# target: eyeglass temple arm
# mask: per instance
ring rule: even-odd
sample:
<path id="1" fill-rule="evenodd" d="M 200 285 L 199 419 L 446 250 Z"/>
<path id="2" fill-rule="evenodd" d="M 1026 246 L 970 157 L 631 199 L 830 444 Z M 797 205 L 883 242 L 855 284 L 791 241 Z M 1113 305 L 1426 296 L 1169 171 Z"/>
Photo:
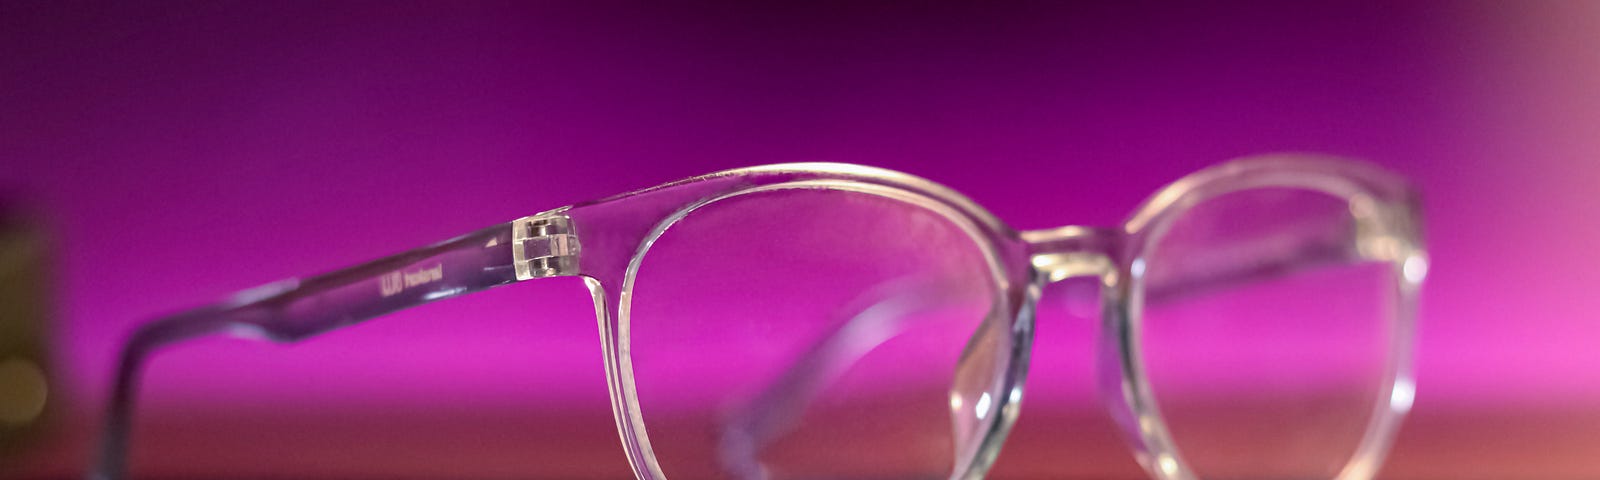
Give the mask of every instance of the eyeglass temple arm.
<path id="1" fill-rule="evenodd" d="M 749 474 L 759 469 L 758 451 L 788 431 L 816 395 L 868 350 L 898 334 L 905 325 L 901 316 L 936 307 L 938 299 L 947 297 L 928 285 L 918 289 L 901 286 L 897 289 L 878 293 L 877 301 L 864 308 L 846 309 L 850 319 L 805 353 L 779 377 L 731 415 L 724 423 L 719 448 L 724 468 L 735 474 Z M 1338 223 L 1315 222 L 1242 241 L 1229 249 L 1213 249 L 1202 257 L 1186 257 L 1187 268 L 1173 272 L 1166 271 L 1146 279 L 1146 302 L 1156 302 L 1226 290 L 1286 276 L 1327 265 L 1348 264 L 1352 259 L 1385 260 L 1384 237 L 1375 236 L 1371 229 L 1315 228 Z M 1086 239 L 1084 245 L 1114 242 L 1110 238 Z M 1107 231 L 1083 230 L 1084 236 L 1107 235 Z"/>
<path id="2" fill-rule="evenodd" d="M 761 389 L 756 395 L 735 406 L 724 419 L 719 433 L 718 456 L 725 473 L 742 478 L 761 478 L 760 451 L 794 429 L 808 406 L 833 382 L 846 373 L 853 364 L 873 349 L 910 329 L 915 316 L 949 305 L 962 295 L 953 289 L 962 287 L 901 279 L 868 293 L 834 314 L 841 318 L 831 332 L 805 351 L 783 373 Z"/>
<path id="3" fill-rule="evenodd" d="M 1397 236 L 1392 229 L 1373 226 L 1373 220 L 1357 217 L 1354 224 L 1347 225 L 1336 222 L 1308 222 L 1242 240 L 1227 246 L 1216 246 L 1200 251 L 1187 252 L 1180 262 L 1149 271 L 1144 282 L 1144 298 L 1147 303 L 1158 303 L 1179 298 L 1223 291 L 1332 265 L 1351 265 L 1361 262 L 1392 262 L 1403 258 L 1406 241 Z"/>
<path id="4" fill-rule="evenodd" d="M 132 416 L 142 366 L 150 354 L 167 345 L 202 336 L 221 333 L 287 343 L 411 307 L 525 279 L 569 273 L 575 263 L 576 239 L 567 234 L 565 216 L 545 214 L 495 226 L 433 245 L 307 279 L 283 281 L 241 293 L 225 302 L 162 318 L 137 328 L 121 352 L 98 459 L 91 478 L 107 480 L 123 478 Z M 552 225 L 551 218 L 559 218 L 559 225 Z"/>

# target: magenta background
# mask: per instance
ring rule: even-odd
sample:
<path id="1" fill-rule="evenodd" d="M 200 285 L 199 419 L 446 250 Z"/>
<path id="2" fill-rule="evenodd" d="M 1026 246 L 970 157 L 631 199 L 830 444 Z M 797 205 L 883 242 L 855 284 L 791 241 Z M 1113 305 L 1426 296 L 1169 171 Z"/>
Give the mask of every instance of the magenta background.
<path id="1" fill-rule="evenodd" d="M 277 279 L 329 270 L 565 204 L 725 168 L 790 161 L 850 161 L 912 172 L 963 191 L 1018 228 L 1116 223 L 1155 188 L 1206 165 L 1245 154 L 1304 149 L 1367 158 L 1417 180 L 1427 196 L 1434 267 L 1425 299 L 1418 408 L 1449 405 L 1595 405 L 1600 396 L 1600 322 L 1595 321 L 1600 222 L 1592 195 L 1600 179 L 1600 8 L 1590 4 L 1419 3 L 1387 6 L 1234 4 L 1222 7 L 1066 5 L 685 7 L 541 5 L 164 3 L 116 6 L 0 3 L 0 186 L 39 211 L 57 239 L 60 322 L 56 337 L 64 380 L 80 408 L 95 405 L 122 335 L 143 319 Z M 606 401 L 591 308 L 577 281 L 551 280 L 428 307 L 291 348 L 213 340 L 157 359 L 150 381 L 155 404 L 318 405 L 322 402 L 508 405 Z M 1039 399 L 1083 397 L 1094 387 L 1083 351 L 1093 346 L 1088 323 L 1048 312 L 1041 326 Z"/>

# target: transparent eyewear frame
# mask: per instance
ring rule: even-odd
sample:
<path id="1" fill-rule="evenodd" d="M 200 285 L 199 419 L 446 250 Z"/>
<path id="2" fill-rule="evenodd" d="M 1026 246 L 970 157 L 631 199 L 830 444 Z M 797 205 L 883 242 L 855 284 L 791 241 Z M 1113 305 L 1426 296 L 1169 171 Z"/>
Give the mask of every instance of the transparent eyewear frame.
<path id="1" fill-rule="evenodd" d="M 1239 159 L 1196 172 L 1156 192 L 1120 228 L 1072 227 L 1017 232 L 961 194 L 926 180 L 889 170 L 845 164 L 781 164 L 724 171 L 529 216 L 415 250 L 319 276 L 280 282 L 237 294 L 225 302 L 157 320 L 136 329 L 121 354 L 98 461 L 90 477 L 105 480 L 124 478 L 135 399 L 143 362 L 162 346 L 214 333 L 289 343 L 406 308 L 511 283 L 552 276 L 582 276 L 593 297 L 615 420 L 629 462 L 640 480 L 665 480 L 641 412 L 630 351 L 630 299 L 642 257 L 667 228 L 701 206 L 740 195 L 793 189 L 858 192 L 898 201 L 934 212 L 958 226 L 983 252 L 996 292 L 989 322 L 1001 322 L 1010 340 L 1009 362 L 994 388 L 993 414 L 976 418 L 979 440 L 958 447 L 950 479 L 981 479 L 994 461 L 1019 409 L 1031 347 L 1035 306 L 1045 285 L 1072 277 L 1097 277 L 1102 295 L 1101 386 L 1106 405 L 1139 462 L 1154 479 L 1173 480 L 1198 478 L 1172 441 L 1147 378 L 1138 338 L 1145 297 L 1234 284 L 1348 259 L 1386 263 L 1393 270 L 1395 302 L 1384 373 L 1362 440 L 1336 477 L 1343 480 L 1373 478 L 1415 393 L 1411 365 L 1416 297 L 1427 268 L 1419 200 L 1409 185 L 1397 176 L 1366 164 L 1318 156 L 1279 154 Z M 1234 192 L 1271 188 L 1291 188 L 1319 192 L 1347 202 L 1357 238 L 1332 239 L 1314 234 L 1288 239 L 1296 248 L 1260 249 L 1266 257 L 1212 267 L 1198 274 L 1147 277 L 1143 263 L 1162 233 L 1189 209 L 1209 199 Z M 761 395 L 740 439 L 763 443 L 787 410 L 801 408 L 837 354 L 824 347 L 799 360 L 771 390 Z"/>

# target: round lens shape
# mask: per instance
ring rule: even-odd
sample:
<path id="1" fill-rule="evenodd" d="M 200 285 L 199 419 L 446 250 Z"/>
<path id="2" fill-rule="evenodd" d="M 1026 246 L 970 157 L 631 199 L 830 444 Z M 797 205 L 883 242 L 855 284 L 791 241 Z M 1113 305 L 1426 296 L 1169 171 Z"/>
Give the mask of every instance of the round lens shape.
<path id="1" fill-rule="evenodd" d="M 1201 479 L 1273 478 L 1332 479 L 1351 461 L 1379 406 L 1379 395 L 1385 391 L 1397 314 L 1397 278 L 1389 261 L 1370 259 L 1360 253 L 1358 219 L 1350 201 L 1312 190 L 1276 188 L 1238 191 L 1209 199 L 1182 213 L 1155 237 L 1152 249 L 1133 270 L 1144 269 L 1144 304 L 1139 339 L 1147 377 L 1177 451 Z M 1156 469 L 1177 470 L 1175 458 L 1156 458 Z"/>
<path id="2" fill-rule="evenodd" d="M 948 215 L 910 199 L 877 192 L 812 188 L 763 190 L 717 200 L 695 209 L 663 231 L 639 261 L 627 300 L 624 336 L 639 408 L 651 450 L 667 478 L 948 478 L 972 456 L 978 443 L 999 415 L 1000 393 L 1012 349 L 1011 322 L 1004 314 L 986 245 Z"/>

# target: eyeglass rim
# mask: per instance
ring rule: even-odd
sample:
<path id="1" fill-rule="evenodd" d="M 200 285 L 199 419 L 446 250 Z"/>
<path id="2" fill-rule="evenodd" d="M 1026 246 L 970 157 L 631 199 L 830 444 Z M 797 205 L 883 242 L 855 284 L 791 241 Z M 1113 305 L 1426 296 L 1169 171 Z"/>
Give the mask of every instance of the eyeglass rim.
<path id="1" fill-rule="evenodd" d="M 708 194 L 783 182 L 816 181 L 869 185 L 900 192 L 947 210 L 969 222 L 991 246 L 1011 283 L 1005 284 L 1015 324 L 1015 394 L 986 439 L 980 457 L 961 478 L 978 478 L 991 462 L 1013 420 L 1027 364 L 1032 328 L 1032 310 L 1046 278 L 1029 263 L 1040 251 L 1039 238 L 1090 240 L 1082 245 L 1108 260 L 1100 274 L 1109 290 L 1105 319 L 1107 336 L 1100 349 L 1122 361 L 1102 363 L 1102 377 L 1116 379 L 1123 401 L 1109 402 L 1119 420 L 1148 417 L 1156 405 L 1143 377 L 1137 345 L 1129 345 L 1129 329 L 1137 327 L 1141 278 L 1133 274 L 1132 265 L 1150 245 L 1152 228 L 1208 196 L 1224 191 L 1275 185 L 1326 190 L 1368 210 L 1391 241 L 1387 248 L 1399 279 L 1400 314 L 1389 370 L 1389 381 L 1361 447 L 1339 479 L 1368 478 L 1374 473 L 1415 390 L 1411 362 L 1417 293 L 1427 269 L 1420 206 L 1413 188 L 1401 178 L 1371 165 L 1329 157 L 1303 154 L 1273 154 L 1234 160 L 1190 174 L 1154 193 L 1118 230 L 1069 227 L 1047 231 L 1017 232 L 965 196 L 933 182 L 895 171 L 849 164 L 783 164 L 728 170 L 550 211 L 401 254 L 300 281 L 279 282 L 268 289 L 245 292 L 219 304 L 170 316 L 138 328 L 122 352 L 100 460 L 93 473 L 102 478 L 118 478 L 122 473 L 132 405 L 143 359 L 160 346 L 217 332 L 288 343 L 399 309 L 519 281 L 546 276 L 581 276 L 592 291 L 603 338 L 615 334 L 606 321 L 643 235 L 671 212 Z M 1154 434 L 1123 421 L 1123 428 L 1142 466 L 1162 480 L 1194 478 L 1162 430 Z M 453 268 L 480 264 L 482 271 L 413 291 L 349 296 L 353 287 L 377 287 L 378 280 L 423 262 L 446 262 Z M 607 211 L 632 223 L 598 238 L 616 240 L 609 253 L 586 240 L 581 257 L 573 235 L 563 231 L 546 237 L 526 237 L 533 227 L 565 226 L 570 216 Z M 336 293 L 342 296 L 337 309 L 316 317 L 278 318 L 277 309 L 291 302 Z M 549 242 L 547 254 L 558 251 L 561 255 L 531 270 L 526 250 L 531 239 Z M 617 388 L 612 388 L 612 401 L 624 447 L 637 444 L 625 426 Z M 615 343 L 602 343 L 608 358 L 615 353 Z M 618 375 L 608 359 L 608 379 Z M 1153 455 L 1165 452 L 1171 460 L 1163 462 Z M 634 462 L 636 474 L 648 472 Z M 640 457 L 630 450 L 630 463 Z M 617 209 L 648 204 L 647 208 Z"/>
<path id="2" fill-rule="evenodd" d="M 1131 267 L 1150 249 L 1158 231 L 1198 203 L 1222 194 L 1251 189 L 1288 187 L 1319 191 L 1371 209 L 1400 242 L 1400 254 L 1390 261 L 1399 268 L 1416 259 L 1427 260 L 1421 234 L 1420 207 L 1413 189 L 1401 178 L 1369 164 L 1332 157 L 1301 154 L 1275 154 L 1237 159 L 1186 175 L 1154 193 L 1122 224 L 1114 253 L 1115 270 L 1106 273 L 1133 281 L 1108 283 L 1115 294 L 1108 297 L 1101 357 L 1120 360 L 1101 363 L 1101 377 L 1114 379 L 1115 388 L 1102 388 L 1114 401 L 1106 402 L 1114 417 L 1138 419 L 1119 423 L 1139 462 L 1153 476 L 1164 480 L 1197 478 L 1170 438 L 1143 370 L 1143 357 L 1134 331 L 1141 317 L 1143 280 Z M 775 164 L 732 170 L 687 179 L 596 202 L 605 203 L 715 179 L 779 176 L 787 183 L 828 182 L 836 186 L 888 189 L 919 204 L 949 207 L 955 216 L 984 227 L 982 243 L 1001 249 L 1029 249 L 1023 235 L 960 193 L 931 181 L 894 171 L 853 164 Z M 1341 472 L 1339 479 L 1369 478 L 1375 473 L 1401 419 L 1409 408 L 1396 400 L 1415 388 L 1410 368 L 1416 291 L 1422 279 L 1400 276 L 1398 313 L 1383 388 L 1360 446 Z M 650 450 L 638 406 L 630 375 L 612 394 L 625 445 L 654 480 L 664 478 Z M 955 478 L 980 478 L 999 451 L 1015 413 L 999 417 L 971 469 L 955 472 Z M 1016 310 L 1014 332 L 1027 332 L 1027 337 L 1014 340 L 1014 345 L 1031 346 L 1032 310 L 1043 281 L 1033 271 L 1030 291 Z M 1014 390 L 1019 401 L 1027 363 L 1025 346 L 1013 364 L 1018 368 Z M 745 181 L 728 196 L 769 189 L 772 184 Z M 645 240 L 629 259 L 634 265 L 649 247 Z M 676 220 L 669 217 L 656 225 L 661 231 Z M 624 376 L 608 367 L 609 377 Z M 678 209 L 684 214 L 701 204 Z M 600 296 L 605 288 L 590 288 Z M 611 347 L 606 350 L 614 355 L 619 349 Z"/>
<path id="3" fill-rule="evenodd" d="M 998 400 L 990 409 L 1000 414 L 986 416 L 980 441 L 960 446 L 966 451 L 957 451 L 951 478 L 981 478 L 991 465 L 1006 434 L 1016 418 L 1031 340 L 1031 310 L 1024 313 L 1006 293 L 1015 286 L 1026 286 L 1029 282 L 1025 272 L 1009 268 L 1000 259 L 999 239 L 977 225 L 976 220 L 947 203 L 902 188 L 857 180 L 801 179 L 778 183 L 745 185 L 735 190 L 695 201 L 678 209 L 651 229 L 632 256 L 623 278 L 614 317 L 599 319 L 614 328 L 615 334 L 603 336 L 603 341 L 616 343 L 605 348 L 614 398 L 620 398 L 618 424 L 624 438 L 632 439 L 631 445 L 624 445 L 631 455 L 639 455 L 634 463 L 648 473 L 645 480 L 663 480 L 668 477 L 662 469 L 649 436 L 646 418 L 639 401 L 631 357 L 631 303 L 640 266 L 656 240 L 693 212 L 716 203 L 748 195 L 789 190 L 821 190 L 873 195 L 927 210 L 954 224 L 971 240 L 983 256 L 990 282 L 994 285 L 996 309 L 1007 313 L 1010 349 L 999 373 L 1001 382 L 995 396 Z"/>
<path id="4" fill-rule="evenodd" d="M 1143 317 L 1145 282 L 1141 265 L 1148 253 L 1155 250 L 1165 230 L 1196 206 L 1223 195 L 1252 190 L 1283 188 L 1323 193 L 1350 205 L 1353 210 L 1371 220 L 1377 231 L 1364 233 L 1394 240 L 1378 254 L 1394 270 L 1394 309 L 1384 370 L 1365 430 L 1351 457 L 1340 468 L 1335 480 L 1369 479 L 1375 476 L 1415 395 L 1414 352 L 1418 292 L 1426 274 L 1427 256 L 1420 196 L 1406 179 L 1367 163 L 1330 156 L 1303 154 L 1274 154 L 1237 159 L 1192 173 L 1156 192 L 1130 216 L 1123 226 L 1126 237 L 1114 277 L 1129 279 L 1111 284 L 1103 313 L 1102 360 L 1101 372 L 1102 394 L 1115 398 L 1108 403 L 1138 461 L 1148 473 L 1160 480 L 1190 480 L 1200 478 L 1173 439 L 1161 414 L 1160 403 L 1148 380 L 1139 332 Z"/>

